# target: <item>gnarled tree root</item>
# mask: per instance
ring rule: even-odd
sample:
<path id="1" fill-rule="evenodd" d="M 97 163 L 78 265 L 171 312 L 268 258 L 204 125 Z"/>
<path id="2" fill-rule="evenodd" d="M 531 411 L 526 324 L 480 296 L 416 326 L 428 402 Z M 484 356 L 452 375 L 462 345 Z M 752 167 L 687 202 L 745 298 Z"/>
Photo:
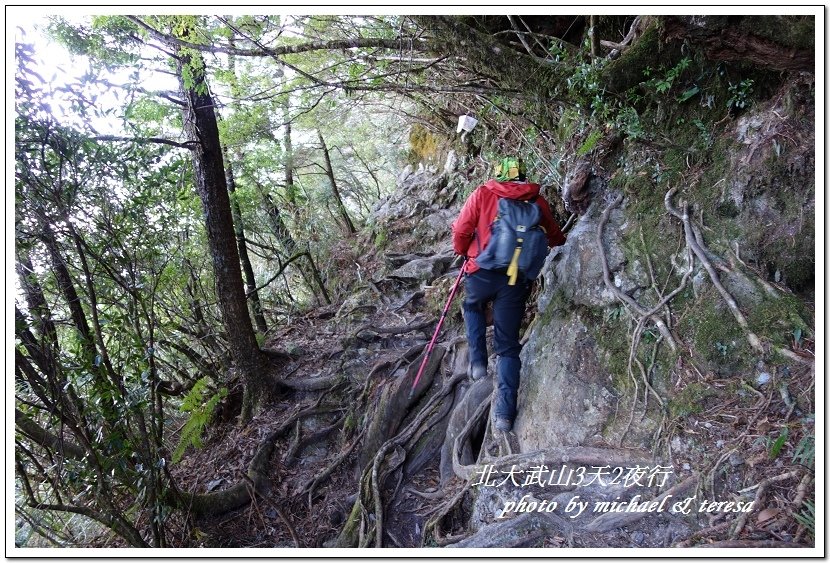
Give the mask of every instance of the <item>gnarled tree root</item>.
<path id="1" fill-rule="evenodd" d="M 565 527 L 557 522 L 557 518 L 553 518 L 552 515 L 529 512 L 507 520 L 487 525 L 471 536 L 446 546 L 451 548 L 530 547 L 537 545 L 546 538 L 555 535 L 565 533 Z"/>
<path id="2" fill-rule="evenodd" d="M 748 322 L 738 306 L 734 298 L 723 285 L 708 256 L 702 242 L 694 230 L 690 218 L 687 202 L 681 202 L 682 212 L 678 211 L 672 204 L 671 201 L 678 188 L 673 188 L 666 193 L 664 200 L 665 207 L 672 215 L 681 220 L 687 244 L 701 262 L 708 274 L 713 284 L 726 303 L 736 321 L 743 330 L 750 345 L 762 355 L 766 353 L 760 339 L 751 329 Z M 791 350 L 781 347 L 774 347 L 775 352 L 791 360 L 808 365 L 812 364 L 811 360 L 802 357 Z"/>
<path id="3" fill-rule="evenodd" d="M 207 493 L 195 493 L 180 491 L 170 491 L 164 500 L 167 504 L 197 516 L 211 514 L 220 514 L 243 507 L 253 499 L 252 495 L 263 493 L 269 482 L 268 464 L 276 442 L 281 436 L 292 428 L 297 420 L 305 416 L 310 416 L 318 413 L 318 408 L 323 396 L 321 396 L 314 404 L 287 417 L 275 430 L 270 433 L 260 445 L 249 464 L 245 477 L 230 488 L 219 491 Z"/>
<path id="4" fill-rule="evenodd" d="M 655 324 L 659 331 L 674 352 L 677 348 L 676 340 L 662 319 L 656 316 L 654 311 L 649 311 L 642 307 L 638 302 L 615 286 L 611 279 L 609 266 L 602 241 L 604 228 L 610 216 L 611 211 L 620 204 L 623 198 L 622 192 L 608 206 L 603 213 L 598 224 L 597 230 L 596 243 L 599 250 L 603 271 L 603 279 L 607 289 L 613 293 L 618 300 L 632 308 L 636 312 L 639 317 L 643 317 Z"/>
<path id="5" fill-rule="evenodd" d="M 650 514 L 646 512 L 624 512 L 622 513 L 608 513 L 600 515 L 589 523 L 585 528 L 586 531 L 604 533 L 620 527 L 633 524 Z M 654 499 L 653 502 L 659 503 L 669 496 L 676 497 L 692 487 L 697 485 L 699 481 L 699 475 L 695 474 L 671 488 Z"/>
<path id="6" fill-rule="evenodd" d="M 467 376 L 463 374 L 457 374 L 445 382 L 440 390 L 431 396 L 415 417 L 400 431 L 379 448 L 372 461 L 364 470 L 361 478 L 360 491 L 349 517 L 339 536 L 332 545 L 336 547 L 367 547 L 372 544 L 376 547 L 382 547 L 384 535 L 384 503 L 381 495 L 383 486 L 394 472 L 401 471 L 406 457 L 406 449 L 425 426 L 431 426 L 447 415 L 441 405 L 445 398 L 454 391 L 455 385 Z M 405 381 L 412 379 L 406 376 Z"/>

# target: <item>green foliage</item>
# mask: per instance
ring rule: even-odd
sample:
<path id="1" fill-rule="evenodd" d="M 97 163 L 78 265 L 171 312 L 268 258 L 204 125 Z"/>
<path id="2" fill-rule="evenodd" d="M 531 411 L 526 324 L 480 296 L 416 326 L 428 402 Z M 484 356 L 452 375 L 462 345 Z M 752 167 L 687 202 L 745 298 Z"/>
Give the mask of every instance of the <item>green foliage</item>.
<path id="1" fill-rule="evenodd" d="M 753 93 L 755 81 L 752 79 L 744 79 L 737 83 L 730 83 L 728 89 L 730 96 L 726 104 L 728 109 L 736 109 L 738 110 L 747 108 L 751 103 L 750 95 Z"/>
<path id="2" fill-rule="evenodd" d="M 772 461 L 777 458 L 788 439 L 789 435 L 789 429 L 785 426 L 780 433 L 777 439 L 770 445 L 769 450 L 769 456 Z"/>
<path id="3" fill-rule="evenodd" d="M 647 67 L 644 71 L 645 77 L 650 77 L 654 74 L 659 74 L 659 76 L 655 76 L 649 80 L 646 84 L 654 89 L 658 93 L 662 94 L 668 92 L 672 87 L 676 79 L 690 66 L 692 61 L 689 57 L 684 57 L 674 66 L 667 69 L 662 65 L 658 71 L 654 71 L 651 67 Z M 697 92 L 694 92 L 684 99 L 688 99 Z M 686 92 L 681 97 L 686 96 Z"/>
<path id="4" fill-rule="evenodd" d="M 598 130 L 593 130 L 587 138 L 577 150 L 577 154 L 580 156 L 583 156 L 591 152 L 602 137 L 602 132 Z"/>
<path id="5" fill-rule="evenodd" d="M 116 66 L 136 64 L 139 59 L 138 55 L 129 49 L 124 49 L 124 45 L 135 45 L 137 26 L 123 16 L 101 16 L 93 17 L 90 25 L 79 25 L 69 22 L 64 18 L 55 16 L 49 18 L 48 29 L 49 34 L 72 54 L 90 57 L 93 63 L 111 69 Z"/>
<path id="6" fill-rule="evenodd" d="M 683 92 L 677 99 L 678 103 L 683 103 L 687 101 L 696 95 L 700 92 L 699 86 L 693 86 Z"/>
<path id="7" fill-rule="evenodd" d="M 590 110 L 590 116 L 599 124 L 613 118 L 614 112 L 619 108 L 615 99 L 607 95 L 606 91 L 601 78 L 601 72 L 606 62 L 590 62 L 586 61 L 574 65 L 574 72 L 564 80 L 567 87 L 572 96 L 582 100 L 576 107 L 585 107 Z"/>
<path id="8" fill-rule="evenodd" d="M 641 138 L 646 134 L 638 113 L 632 106 L 625 106 L 617 113 L 615 125 L 617 129 L 623 131 L 629 139 L 634 140 Z"/>
<path id="9" fill-rule="evenodd" d="M 228 392 L 227 388 L 223 387 L 213 394 L 209 390 L 207 377 L 203 377 L 196 382 L 191 390 L 185 397 L 179 411 L 190 414 L 181 432 L 178 444 L 172 456 L 173 463 L 179 463 L 187 447 L 192 446 L 196 448 L 202 448 L 201 436 L 204 430 L 213 418 L 215 410 L 221 400 L 227 396 Z"/>
<path id="10" fill-rule="evenodd" d="M 567 61 L 570 57 L 569 53 L 564 49 L 562 48 L 560 40 L 552 40 L 548 49 L 549 56 L 552 60 L 557 63 Z"/>
<path id="11" fill-rule="evenodd" d="M 713 141 L 711 133 L 708 127 L 702 120 L 698 118 L 693 118 L 692 123 L 698 130 L 700 134 L 700 141 L 704 149 L 710 149 Z"/>
<path id="12" fill-rule="evenodd" d="M 807 532 L 811 537 L 815 537 L 815 500 L 806 500 L 803 504 L 804 508 L 799 514 L 795 514 L 794 517 L 800 524 L 804 526 Z"/>
<path id="13" fill-rule="evenodd" d="M 200 52 L 191 48 L 179 48 L 179 55 L 184 62 L 181 67 L 181 77 L 185 89 L 194 91 L 201 96 L 207 93 L 207 84 L 204 80 L 205 72 L 205 64 Z"/>
<path id="14" fill-rule="evenodd" d="M 794 452 L 792 459 L 794 463 L 800 464 L 810 468 L 814 467 L 815 457 L 815 438 L 813 434 L 808 434 L 801 439 Z"/>

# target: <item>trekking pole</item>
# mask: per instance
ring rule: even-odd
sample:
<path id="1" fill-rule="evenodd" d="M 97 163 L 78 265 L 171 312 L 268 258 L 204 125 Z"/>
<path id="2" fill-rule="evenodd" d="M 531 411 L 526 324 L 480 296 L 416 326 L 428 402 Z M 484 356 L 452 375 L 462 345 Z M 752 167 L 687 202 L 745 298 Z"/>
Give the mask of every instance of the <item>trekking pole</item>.
<path id="1" fill-rule="evenodd" d="M 444 320 L 446 317 L 452 302 L 456 294 L 465 269 L 468 258 L 465 256 L 458 276 L 453 286 L 436 328 L 435 332 L 428 346 L 425 354 L 410 391 L 409 395 L 409 399 L 411 399 L 421 376 L 430 357 Z"/>

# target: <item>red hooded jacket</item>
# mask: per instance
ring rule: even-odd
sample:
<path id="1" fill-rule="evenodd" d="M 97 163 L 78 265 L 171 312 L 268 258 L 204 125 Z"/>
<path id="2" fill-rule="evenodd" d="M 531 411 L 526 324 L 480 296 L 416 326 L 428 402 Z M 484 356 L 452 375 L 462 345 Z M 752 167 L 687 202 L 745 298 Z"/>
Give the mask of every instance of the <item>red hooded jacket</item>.
<path id="1" fill-rule="evenodd" d="M 469 258 L 465 271 L 470 274 L 480 269 L 474 259 L 486 247 L 491 235 L 491 226 L 497 215 L 499 198 L 504 197 L 521 200 L 529 200 L 536 196 L 535 204 L 541 208 L 541 217 L 540 224 L 546 232 L 549 247 L 563 245 L 566 239 L 551 213 L 549 205 L 543 197 L 539 196 L 540 188 L 539 184 L 524 182 L 501 182 L 491 179 L 485 184 L 479 187 L 469 196 L 456 220 L 452 225 L 454 251 Z"/>

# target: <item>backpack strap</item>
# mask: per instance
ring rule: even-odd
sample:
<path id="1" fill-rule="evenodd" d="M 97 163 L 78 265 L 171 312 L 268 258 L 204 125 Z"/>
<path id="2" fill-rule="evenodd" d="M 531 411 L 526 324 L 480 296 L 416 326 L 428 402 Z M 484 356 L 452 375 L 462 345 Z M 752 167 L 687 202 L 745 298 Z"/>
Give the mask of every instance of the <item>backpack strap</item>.
<path id="1" fill-rule="evenodd" d="M 506 273 L 509 279 L 508 281 L 508 285 L 512 286 L 516 284 L 517 279 L 518 275 L 518 266 L 519 256 L 521 252 L 522 248 L 523 238 L 517 238 L 517 245 L 515 249 Z"/>

